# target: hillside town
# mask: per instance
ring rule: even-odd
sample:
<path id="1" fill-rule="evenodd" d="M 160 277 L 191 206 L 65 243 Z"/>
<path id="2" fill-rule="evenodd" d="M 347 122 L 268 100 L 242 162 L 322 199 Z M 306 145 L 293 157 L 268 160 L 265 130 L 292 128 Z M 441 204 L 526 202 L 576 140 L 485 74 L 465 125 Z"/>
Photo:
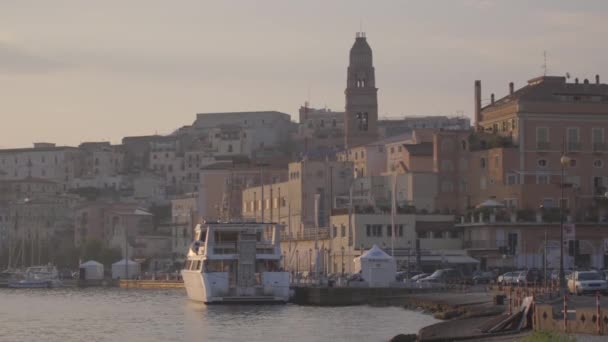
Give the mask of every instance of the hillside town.
<path id="1" fill-rule="evenodd" d="M 107 265 L 124 258 L 137 260 L 148 273 L 174 272 L 181 268 L 198 222 L 273 222 L 279 224 L 283 267 L 293 273 L 353 274 L 353 259 L 376 246 L 395 258 L 399 270 L 427 270 L 450 267 L 472 270 L 558 269 L 563 225 L 571 228 L 566 240 L 565 268 L 608 268 L 608 141 L 608 84 L 601 83 L 599 75 L 582 79 L 563 76 L 531 75 L 526 85 L 504 80 L 504 93 L 484 94 L 481 80 L 464 81 L 474 103 L 473 123 L 466 115 L 428 115 L 380 118 L 378 96 L 382 85 L 376 81 L 372 50 L 364 32 L 358 32 L 351 48 L 346 70 L 345 107 L 339 111 L 316 107 L 307 101 L 293 115 L 271 110 L 242 112 L 200 113 L 169 135 L 126 136 L 119 145 L 104 141 L 88 141 L 76 146 L 59 146 L 51 142 L 33 142 L 33 146 L 0 150 L 0 270 L 51 263 L 63 268 L 76 268 L 82 260 L 96 259 Z"/>

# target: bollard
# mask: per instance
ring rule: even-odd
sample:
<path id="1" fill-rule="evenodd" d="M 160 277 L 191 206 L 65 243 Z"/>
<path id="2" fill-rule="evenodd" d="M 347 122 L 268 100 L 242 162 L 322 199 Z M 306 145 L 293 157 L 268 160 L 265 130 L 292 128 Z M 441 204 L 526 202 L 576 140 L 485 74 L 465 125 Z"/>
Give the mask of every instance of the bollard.
<path id="1" fill-rule="evenodd" d="M 566 293 L 564 296 L 564 302 L 563 306 L 564 314 L 564 332 L 567 333 L 568 333 L 568 307 L 567 303 L 568 299 L 568 295 Z"/>
<path id="2" fill-rule="evenodd" d="M 597 326 L 597 331 L 598 335 L 602 335 L 601 330 L 601 314 L 600 297 L 600 293 L 601 292 L 597 291 L 596 296 L 596 302 L 597 318 L 596 322 Z"/>

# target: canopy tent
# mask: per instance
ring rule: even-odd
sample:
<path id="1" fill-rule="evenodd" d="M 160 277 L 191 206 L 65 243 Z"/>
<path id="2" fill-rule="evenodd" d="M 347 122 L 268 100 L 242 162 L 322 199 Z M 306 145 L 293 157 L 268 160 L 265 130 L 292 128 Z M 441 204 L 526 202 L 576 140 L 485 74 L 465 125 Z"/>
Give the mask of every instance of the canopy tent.
<path id="1" fill-rule="evenodd" d="M 506 206 L 501 202 L 498 201 L 494 199 L 489 199 L 477 205 L 476 208 L 480 209 L 481 208 L 502 208 Z"/>
<path id="2" fill-rule="evenodd" d="M 141 271 L 140 268 L 140 264 L 134 261 L 130 260 L 123 259 L 113 264 L 112 265 L 112 279 L 131 279 L 135 278 L 139 276 Z"/>
<path id="3" fill-rule="evenodd" d="M 370 287 L 388 287 L 390 283 L 395 281 L 396 269 L 396 263 L 394 258 L 386 253 L 376 245 L 372 245 L 374 246 L 362 255 L 354 259 L 355 268 L 355 272 L 360 272 L 363 280 L 367 282 Z"/>
<path id="4" fill-rule="evenodd" d="M 100 263 L 93 260 L 88 261 L 83 263 L 79 266 L 81 274 L 81 279 L 88 280 L 99 280 L 104 278 L 104 265 Z"/>

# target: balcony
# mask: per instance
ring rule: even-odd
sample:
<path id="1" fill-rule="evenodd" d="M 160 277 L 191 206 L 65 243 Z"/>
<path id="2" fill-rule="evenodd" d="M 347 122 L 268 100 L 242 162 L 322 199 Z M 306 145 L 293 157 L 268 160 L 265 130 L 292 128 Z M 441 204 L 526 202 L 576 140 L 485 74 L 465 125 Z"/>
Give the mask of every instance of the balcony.
<path id="1" fill-rule="evenodd" d="M 465 249 L 473 249 L 490 250 L 494 250 L 507 249 L 507 240 L 468 240 L 463 242 Z"/>
<path id="2" fill-rule="evenodd" d="M 322 239 L 326 239 L 330 238 L 330 232 L 329 228 L 325 227 L 317 228 L 308 228 L 303 231 L 295 232 L 283 232 L 281 235 L 281 240 L 286 241 L 309 240 Z"/>
<path id="3" fill-rule="evenodd" d="M 597 153 L 601 153 L 606 152 L 607 148 L 606 144 L 602 142 L 594 142 L 593 145 L 593 152 Z"/>
<path id="4" fill-rule="evenodd" d="M 536 144 L 536 149 L 540 151 L 546 151 L 550 150 L 551 147 L 550 142 L 546 141 L 537 141 Z"/>
<path id="5" fill-rule="evenodd" d="M 570 152 L 576 152 L 581 150 L 581 146 L 580 142 L 576 141 L 569 141 L 567 144 L 567 151 Z"/>

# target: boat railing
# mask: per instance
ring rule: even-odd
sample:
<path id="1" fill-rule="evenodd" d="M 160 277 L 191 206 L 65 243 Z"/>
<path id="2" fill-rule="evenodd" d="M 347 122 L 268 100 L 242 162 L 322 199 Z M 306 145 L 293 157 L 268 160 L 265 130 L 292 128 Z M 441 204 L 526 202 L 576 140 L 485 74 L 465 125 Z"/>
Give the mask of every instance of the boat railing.
<path id="1" fill-rule="evenodd" d="M 236 242 L 224 242 L 220 243 L 216 243 L 213 247 L 213 250 L 214 254 L 237 254 L 238 250 Z"/>

